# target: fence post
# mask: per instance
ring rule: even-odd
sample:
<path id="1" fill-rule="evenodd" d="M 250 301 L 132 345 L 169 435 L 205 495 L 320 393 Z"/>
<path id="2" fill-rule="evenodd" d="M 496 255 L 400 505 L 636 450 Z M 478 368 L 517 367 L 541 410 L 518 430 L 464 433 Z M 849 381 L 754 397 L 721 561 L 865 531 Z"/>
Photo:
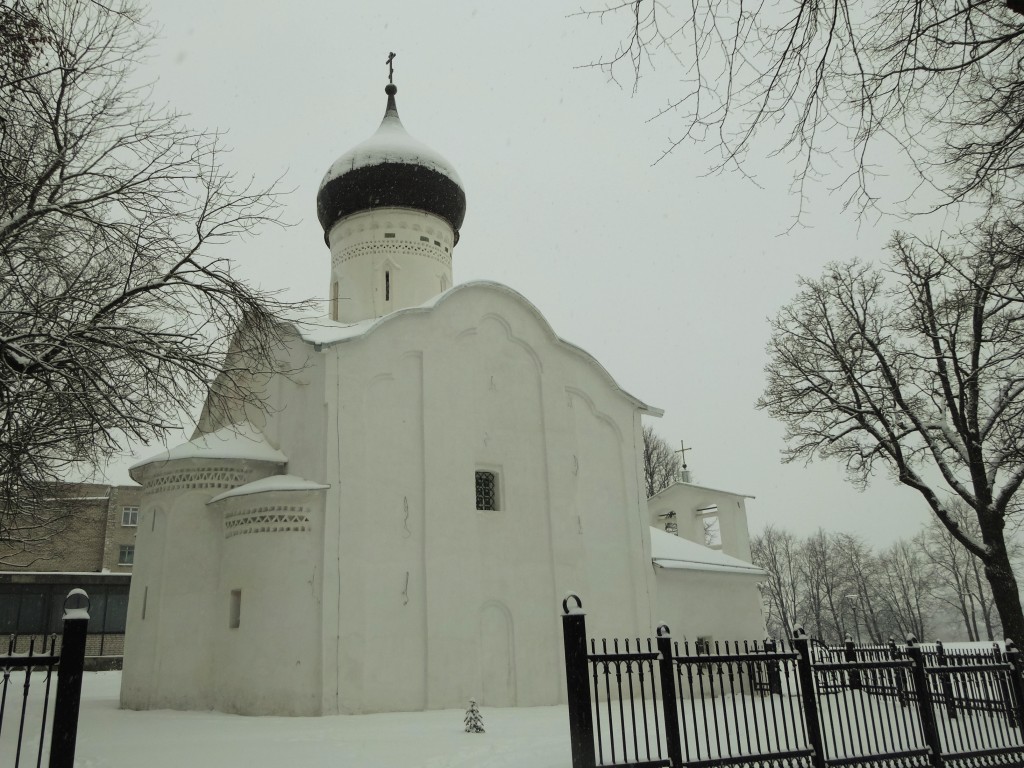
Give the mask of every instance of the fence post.
<path id="1" fill-rule="evenodd" d="M 845 645 L 844 660 L 847 662 L 857 662 L 856 648 L 852 636 L 848 634 L 845 639 Z M 860 671 L 859 669 L 850 669 L 848 672 L 848 681 L 850 689 L 861 689 L 862 685 Z"/>
<path id="2" fill-rule="evenodd" d="M 79 715 L 86 641 L 89 618 L 89 597 L 83 589 L 72 589 L 64 602 L 63 627 L 50 749 L 49 768 L 73 768 Z M 73 598 L 84 602 L 86 607 L 68 607 Z"/>
<path id="3" fill-rule="evenodd" d="M 942 752 L 928 679 L 923 652 L 914 636 L 909 636 L 907 640 L 906 653 L 913 663 L 912 670 L 912 677 L 917 696 L 913 697 L 918 705 L 920 720 L 925 740 L 932 754 L 930 764 L 936 768 L 942 768 Z"/>
<path id="4" fill-rule="evenodd" d="M 675 670 L 670 631 L 668 625 L 660 625 L 657 629 L 657 644 L 660 655 L 659 666 L 667 751 L 673 767 L 682 766 L 682 756 L 677 693 L 675 682 Z"/>
<path id="5" fill-rule="evenodd" d="M 769 694 L 782 694 L 781 674 L 778 660 L 771 660 L 766 662 L 766 670 Z M 777 645 L 774 639 L 766 638 L 764 645 L 765 653 L 777 653 Z"/>
<path id="6" fill-rule="evenodd" d="M 1006 640 L 1006 657 L 1011 667 L 1010 676 L 1010 683 L 1013 694 L 1013 702 L 1008 702 L 1011 711 L 1015 715 L 1012 726 L 1019 729 L 1024 735 L 1024 662 L 1021 657 L 1021 653 L 1015 646 L 1012 640 Z"/>
<path id="7" fill-rule="evenodd" d="M 573 768 L 594 768 L 596 764 L 591 697 L 588 675 L 588 659 L 585 616 L 579 596 L 571 592 L 562 601 L 563 613 L 562 617 L 570 735 Z M 575 607 L 568 606 L 571 599 L 577 603 Z"/>
<path id="8" fill-rule="evenodd" d="M 945 707 L 947 715 L 950 719 L 957 719 L 957 709 L 952 684 L 948 674 L 940 674 L 939 679 L 943 697 L 945 701 Z M 937 665 L 944 667 L 948 665 L 944 646 L 941 641 L 936 641 L 937 654 Z"/>
<path id="9" fill-rule="evenodd" d="M 894 674 L 898 697 L 901 707 L 906 707 L 908 703 L 905 688 L 905 682 L 904 671 L 902 668 L 894 669 Z M 889 639 L 890 657 L 893 660 L 900 660 L 901 654 L 896 644 L 894 637 L 890 635 Z"/>
<path id="10" fill-rule="evenodd" d="M 793 643 L 798 653 L 797 665 L 800 684 L 800 697 L 805 719 L 808 739 L 813 750 L 812 761 L 815 768 L 826 768 L 824 745 L 821 731 L 814 674 L 810 652 L 810 641 L 802 627 L 798 627 L 794 632 Z"/>

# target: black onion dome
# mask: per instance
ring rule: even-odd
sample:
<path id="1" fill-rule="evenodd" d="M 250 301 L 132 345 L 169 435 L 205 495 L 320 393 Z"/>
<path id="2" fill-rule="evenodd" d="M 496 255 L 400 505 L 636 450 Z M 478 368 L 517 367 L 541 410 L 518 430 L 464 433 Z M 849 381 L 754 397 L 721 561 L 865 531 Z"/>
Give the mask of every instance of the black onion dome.
<path id="1" fill-rule="evenodd" d="M 409 136 L 399 118 L 395 101 L 396 87 L 389 84 L 385 90 L 388 96 L 387 110 L 381 124 L 374 135 L 337 159 L 324 176 L 317 195 L 317 213 L 326 237 L 333 225 L 346 216 L 362 211 L 383 207 L 399 207 L 421 210 L 443 218 L 452 226 L 457 241 L 466 210 L 466 199 L 460 178 L 449 162 L 433 150 Z"/>

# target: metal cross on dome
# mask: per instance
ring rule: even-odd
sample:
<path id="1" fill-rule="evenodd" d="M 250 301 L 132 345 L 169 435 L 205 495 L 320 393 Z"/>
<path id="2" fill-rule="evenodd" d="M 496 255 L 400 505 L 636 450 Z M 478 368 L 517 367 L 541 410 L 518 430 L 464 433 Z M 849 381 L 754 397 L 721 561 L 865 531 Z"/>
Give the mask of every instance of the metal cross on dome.
<path id="1" fill-rule="evenodd" d="M 388 58 L 386 62 L 389 68 L 389 83 L 393 83 L 393 61 L 396 56 L 396 52 L 389 52 Z"/>

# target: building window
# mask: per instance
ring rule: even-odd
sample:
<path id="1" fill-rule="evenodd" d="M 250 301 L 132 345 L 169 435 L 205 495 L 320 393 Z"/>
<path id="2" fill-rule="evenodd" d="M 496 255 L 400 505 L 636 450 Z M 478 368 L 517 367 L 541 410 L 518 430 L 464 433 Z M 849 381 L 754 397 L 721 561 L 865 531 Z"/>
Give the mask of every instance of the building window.
<path id="1" fill-rule="evenodd" d="M 496 511 L 499 509 L 498 502 L 497 473 L 489 471 L 477 471 L 475 476 L 476 492 L 476 509 L 484 511 Z"/>
<path id="2" fill-rule="evenodd" d="M 138 525 L 139 509 L 137 506 L 126 506 L 122 508 L 122 516 L 121 525 L 125 527 L 135 527 Z"/>
<path id="3" fill-rule="evenodd" d="M 391 290 L 390 271 L 385 271 L 385 301 L 390 301 L 391 295 Z"/>
<path id="4" fill-rule="evenodd" d="M 120 545 L 119 550 L 118 565 L 127 566 L 133 565 L 134 559 L 134 555 L 135 545 Z"/>
<path id="5" fill-rule="evenodd" d="M 230 595 L 229 622 L 229 628 L 234 629 L 240 627 L 240 613 L 241 589 L 231 590 Z"/>

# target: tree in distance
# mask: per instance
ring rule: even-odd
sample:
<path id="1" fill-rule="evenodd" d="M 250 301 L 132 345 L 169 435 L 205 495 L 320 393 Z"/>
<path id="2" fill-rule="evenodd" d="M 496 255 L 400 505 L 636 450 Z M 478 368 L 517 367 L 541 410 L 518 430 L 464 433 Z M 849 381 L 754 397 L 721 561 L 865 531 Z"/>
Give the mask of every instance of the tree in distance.
<path id="1" fill-rule="evenodd" d="M 805 184 L 843 166 L 849 175 L 833 187 L 845 186 L 849 202 L 862 211 L 878 202 L 873 183 L 876 172 L 886 173 L 893 150 L 905 156 L 928 197 L 926 207 L 970 200 L 1023 203 L 1020 185 L 1024 156 L 1024 80 L 1019 64 L 1024 54 L 1024 5 L 1020 0 L 834 0 L 791 0 L 770 4 L 750 4 L 735 0 L 695 0 L 691 3 L 668 3 L 661 0 L 614 0 L 586 4 L 575 14 L 621 30 L 618 48 L 590 63 L 616 81 L 629 80 L 635 93 L 646 76 L 662 63 L 680 69 L 683 78 L 653 119 L 676 120 L 664 157 L 684 142 L 714 141 L 720 151 L 714 169 L 733 167 L 743 172 L 752 150 L 791 157 L 802 206 Z M 771 146 L 754 145 L 762 134 Z"/>
<path id="2" fill-rule="evenodd" d="M 54 482 L 103 464 L 130 440 L 147 442 L 165 436 L 198 401 L 260 400 L 259 377 L 277 340 L 277 320 L 290 307 L 270 293 L 239 280 L 218 248 L 252 233 L 265 224 L 278 224 L 278 189 L 238 181 L 221 166 L 222 144 L 218 134 L 188 129 L 178 115 L 152 106 L 150 90 L 131 85 L 132 75 L 150 40 L 137 8 L 126 2 L 107 4 L 83 0 L 14 0 L 0 4 L 0 539 L 19 540 L 18 531 L 51 523 L 55 505 L 38 502 L 41 496 L 53 496 Z"/>
<path id="3" fill-rule="evenodd" d="M 644 477 L 647 497 L 649 498 L 678 480 L 681 463 L 680 457 L 662 437 L 658 435 L 650 425 L 644 425 L 642 429 Z"/>
<path id="4" fill-rule="evenodd" d="M 841 462 L 854 485 L 865 486 L 879 470 L 918 492 L 951 537 L 981 562 L 1005 633 L 1019 643 L 1024 642 L 1024 621 L 1007 541 L 1006 525 L 1020 510 L 1019 491 L 1024 478 L 1024 356 L 1024 230 L 1011 223 L 981 225 L 936 245 L 898 233 L 892 238 L 886 263 L 879 267 L 856 262 L 830 264 L 819 279 L 800 279 L 798 294 L 775 317 L 767 350 L 766 387 L 757 405 L 786 425 L 784 461 L 829 459 Z M 959 523 L 965 507 L 977 523 L 976 528 Z"/>

